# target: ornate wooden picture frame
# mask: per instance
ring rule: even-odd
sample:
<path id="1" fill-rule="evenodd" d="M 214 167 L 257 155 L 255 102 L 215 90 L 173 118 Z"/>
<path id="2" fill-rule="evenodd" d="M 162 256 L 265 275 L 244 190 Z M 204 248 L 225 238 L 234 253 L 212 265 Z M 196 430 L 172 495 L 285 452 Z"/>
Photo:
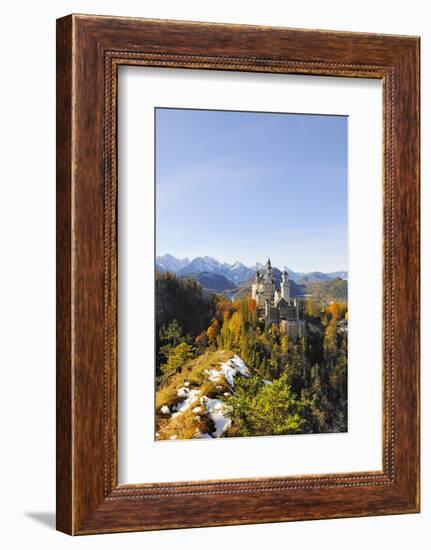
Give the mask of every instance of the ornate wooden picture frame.
<path id="1" fill-rule="evenodd" d="M 389 514 L 419 512 L 419 38 L 413 37 L 107 17 L 72 15 L 57 20 L 57 529 L 69 534 L 83 534 Z M 383 87 L 383 232 L 383 470 L 320 475 L 128 485 L 118 484 L 117 391 L 117 70 L 120 65 L 182 68 L 381 79 Z"/>

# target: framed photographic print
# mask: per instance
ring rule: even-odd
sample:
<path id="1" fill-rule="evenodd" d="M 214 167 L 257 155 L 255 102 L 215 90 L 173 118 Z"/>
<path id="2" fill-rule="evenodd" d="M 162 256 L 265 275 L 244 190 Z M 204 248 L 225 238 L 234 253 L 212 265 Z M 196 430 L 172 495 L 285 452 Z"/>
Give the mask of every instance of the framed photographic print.
<path id="1" fill-rule="evenodd" d="M 75 15 L 57 21 L 57 528 L 69 534 L 80 534 L 419 512 L 419 39 L 415 37 Z"/>

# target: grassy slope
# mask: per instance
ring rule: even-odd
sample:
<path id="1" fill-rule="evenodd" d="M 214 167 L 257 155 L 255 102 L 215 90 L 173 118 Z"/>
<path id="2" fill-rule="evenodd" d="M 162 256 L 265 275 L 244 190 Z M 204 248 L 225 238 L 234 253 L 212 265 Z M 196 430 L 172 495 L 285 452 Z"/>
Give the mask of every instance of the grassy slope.
<path id="1" fill-rule="evenodd" d="M 234 354 L 222 350 L 210 351 L 198 357 L 187 362 L 179 372 L 168 378 L 158 389 L 156 393 L 156 422 L 158 439 L 170 439 L 173 435 L 178 439 L 192 439 L 197 429 L 204 434 L 208 429 L 209 419 L 201 414 L 199 419 L 192 411 L 195 407 L 200 405 L 199 398 L 204 395 L 210 398 L 222 397 L 223 393 L 232 391 L 223 376 L 216 382 L 211 382 L 205 372 L 210 369 L 216 369 Z M 169 418 L 162 414 L 161 408 L 166 405 L 170 409 L 185 398 L 178 396 L 178 390 L 188 382 L 189 388 L 199 390 L 194 403 L 182 414 L 174 418 Z"/>

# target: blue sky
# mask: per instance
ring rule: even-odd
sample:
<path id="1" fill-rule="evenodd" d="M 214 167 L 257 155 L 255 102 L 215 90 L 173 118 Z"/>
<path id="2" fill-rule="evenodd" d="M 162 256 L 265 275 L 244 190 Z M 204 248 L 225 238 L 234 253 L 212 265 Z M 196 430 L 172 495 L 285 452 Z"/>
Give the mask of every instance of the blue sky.
<path id="1" fill-rule="evenodd" d="M 280 114 L 157 108 L 156 113 L 156 255 L 168 253 L 178 257 L 212 256 L 221 261 L 232 263 L 238 260 L 248 265 L 271 258 L 273 265 L 286 266 L 296 271 L 333 271 L 347 268 L 347 117 L 333 116 Z"/>

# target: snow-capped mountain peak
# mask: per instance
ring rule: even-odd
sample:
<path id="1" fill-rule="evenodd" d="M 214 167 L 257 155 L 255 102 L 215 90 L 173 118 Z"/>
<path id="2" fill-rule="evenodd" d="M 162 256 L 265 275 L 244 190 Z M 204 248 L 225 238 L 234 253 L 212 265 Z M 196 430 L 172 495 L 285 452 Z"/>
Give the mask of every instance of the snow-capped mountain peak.
<path id="1" fill-rule="evenodd" d="M 156 261 L 156 266 L 158 271 L 164 271 L 162 272 L 170 271 L 176 273 L 190 263 L 190 260 L 187 258 L 179 259 L 168 253 L 161 256 L 157 256 Z"/>

